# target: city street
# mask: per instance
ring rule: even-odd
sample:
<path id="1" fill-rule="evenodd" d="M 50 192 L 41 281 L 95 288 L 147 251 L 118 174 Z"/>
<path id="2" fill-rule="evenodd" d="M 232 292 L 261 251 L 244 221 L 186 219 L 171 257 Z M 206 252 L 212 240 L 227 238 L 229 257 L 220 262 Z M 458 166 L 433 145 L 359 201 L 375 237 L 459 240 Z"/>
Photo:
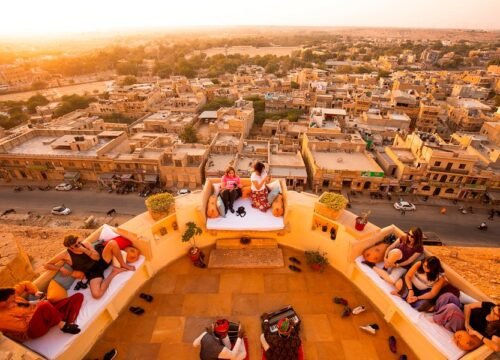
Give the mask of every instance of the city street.
<path id="1" fill-rule="evenodd" d="M 449 205 L 447 214 L 442 216 L 439 212 L 440 206 L 418 204 L 415 212 L 407 211 L 404 216 L 394 209 L 390 201 L 372 201 L 368 199 L 356 197 L 350 210 L 358 214 L 366 210 L 372 210 L 368 220 L 381 227 L 389 225 L 393 223 L 405 231 L 412 226 L 420 226 L 424 232 L 435 232 L 446 245 L 500 247 L 500 217 L 496 216 L 493 221 L 487 220 L 487 210 L 483 208 L 476 209 L 473 214 L 461 214 L 458 210 L 458 205 Z M 135 215 L 146 210 L 143 198 L 136 193 L 124 195 L 119 195 L 114 193 L 98 192 L 94 190 L 70 191 L 65 192 L 52 190 L 44 192 L 39 190 L 15 192 L 11 187 L 1 187 L 0 192 L 0 212 L 12 208 L 19 212 L 33 211 L 42 214 L 49 214 L 52 207 L 63 204 L 70 208 L 76 216 L 84 216 L 96 213 L 104 213 L 113 208 L 121 215 Z M 486 221 L 489 227 L 487 231 L 481 231 L 476 228 L 482 221 Z"/>

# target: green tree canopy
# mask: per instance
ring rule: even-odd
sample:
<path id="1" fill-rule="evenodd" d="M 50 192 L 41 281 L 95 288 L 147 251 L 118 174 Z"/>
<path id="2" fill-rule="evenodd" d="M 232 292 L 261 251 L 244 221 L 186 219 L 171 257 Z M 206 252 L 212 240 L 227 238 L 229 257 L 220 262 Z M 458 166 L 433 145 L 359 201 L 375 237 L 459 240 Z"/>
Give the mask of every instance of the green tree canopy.
<path id="1" fill-rule="evenodd" d="M 90 103 L 97 100 L 92 97 L 82 96 L 75 94 L 72 95 L 67 95 L 62 97 L 62 103 L 55 109 L 54 113 L 54 117 L 59 117 L 78 109 L 83 109 L 87 108 Z"/>
<path id="2" fill-rule="evenodd" d="M 28 110 L 30 113 L 34 113 L 36 111 L 36 107 L 39 106 L 43 106 L 48 104 L 49 100 L 41 94 L 36 94 L 38 95 L 31 96 L 27 101 L 27 106 Z"/>
<path id="3" fill-rule="evenodd" d="M 198 135 L 196 129 L 192 126 L 190 125 L 185 127 L 183 131 L 180 135 L 181 140 L 185 143 L 197 143 L 198 141 Z"/>
<path id="4" fill-rule="evenodd" d="M 230 107 L 234 105 L 234 101 L 233 101 L 229 99 L 220 97 L 217 97 L 212 100 L 208 102 L 202 107 L 201 111 L 210 111 L 217 110 L 222 107 Z"/>

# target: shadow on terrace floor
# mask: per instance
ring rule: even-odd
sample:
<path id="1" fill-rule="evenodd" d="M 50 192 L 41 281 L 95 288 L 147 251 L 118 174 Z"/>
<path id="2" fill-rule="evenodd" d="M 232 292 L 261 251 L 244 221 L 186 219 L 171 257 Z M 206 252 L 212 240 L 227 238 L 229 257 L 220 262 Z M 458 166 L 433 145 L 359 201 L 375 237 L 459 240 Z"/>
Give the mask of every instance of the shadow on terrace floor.
<path id="1" fill-rule="evenodd" d="M 307 360 L 362 359 L 398 359 L 401 354 L 407 354 L 409 359 L 416 359 L 415 355 L 375 309 L 366 297 L 341 274 L 329 267 L 321 274 L 310 271 L 305 265 L 304 253 L 287 248 L 283 248 L 287 267 L 278 269 L 229 270 L 225 269 L 199 269 L 191 265 L 187 257 L 178 260 L 161 271 L 138 291 L 154 294 L 154 301 L 150 304 L 136 296 L 128 306 L 142 306 L 146 312 L 139 317 L 125 310 L 102 336 L 85 359 L 102 359 L 103 354 L 113 348 L 117 348 L 119 352 L 117 359 L 164 359 L 168 360 L 199 359 L 199 349 L 192 348 L 192 342 L 214 318 L 221 317 L 243 322 L 249 341 L 250 359 L 261 359 L 260 339 L 260 314 L 278 309 L 291 303 L 303 321 L 301 335 Z M 352 307 L 363 304 L 368 310 L 359 315 L 341 319 L 342 306 L 332 303 L 332 296 L 341 296 L 347 299 Z M 302 273 L 294 273 L 288 269 L 288 259 L 292 255 L 302 260 Z M 381 327 L 375 336 L 358 329 L 360 325 L 375 322 Z M 391 354 L 386 339 L 392 334 L 398 339 L 398 354 Z"/>

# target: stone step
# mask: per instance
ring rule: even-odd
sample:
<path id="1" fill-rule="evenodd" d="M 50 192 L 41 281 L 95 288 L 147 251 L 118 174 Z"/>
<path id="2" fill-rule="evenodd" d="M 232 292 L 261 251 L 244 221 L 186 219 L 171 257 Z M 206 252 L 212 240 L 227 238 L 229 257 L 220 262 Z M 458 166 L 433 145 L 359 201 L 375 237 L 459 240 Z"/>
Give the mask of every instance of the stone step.
<path id="1" fill-rule="evenodd" d="M 278 243 L 275 239 L 265 238 L 252 238 L 249 244 L 240 244 L 240 238 L 232 238 L 230 239 L 218 239 L 216 242 L 216 249 L 253 249 L 260 248 L 258 249 L 271 248 L 278 248 Z"/>
<path id="2" fill-rule="evenodd" d="M 215 249 L 211 251 L 208 266 L 210 268 L 279 268 L 284 266 L 284 262 L 282 250 L 279 248 L 256 248 L 252 249 Z"/>

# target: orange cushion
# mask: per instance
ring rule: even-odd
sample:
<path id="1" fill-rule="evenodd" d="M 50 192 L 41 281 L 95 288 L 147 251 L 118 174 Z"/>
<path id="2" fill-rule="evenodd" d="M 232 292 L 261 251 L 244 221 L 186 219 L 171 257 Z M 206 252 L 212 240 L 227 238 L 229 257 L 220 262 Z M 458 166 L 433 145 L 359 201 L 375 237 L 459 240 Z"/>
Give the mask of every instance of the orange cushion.
<path id="1" fill-rule="evenodd" d="M 51 280 L 48 286 L 47 291 L 47 300 L 50 302 L 56 302 L 60 300 L 65 299 L 67 296 L 67 290 L 54 280 Z"/>
<path id="2" fill-rule="evenodd" d="M 246 198 L 250 197 L 251 193 L 251 187 L 249 186 L 246 186 L 242 187 L 242 198 Z"/>
<path id="3" fill-rule="evenodd" d="M 208 201 L 207 208 L 207 217 L 210 218 L 215 218 L 219 217 L 219 212 L 217 206 L 217 195 L 211 195 Z"/>

